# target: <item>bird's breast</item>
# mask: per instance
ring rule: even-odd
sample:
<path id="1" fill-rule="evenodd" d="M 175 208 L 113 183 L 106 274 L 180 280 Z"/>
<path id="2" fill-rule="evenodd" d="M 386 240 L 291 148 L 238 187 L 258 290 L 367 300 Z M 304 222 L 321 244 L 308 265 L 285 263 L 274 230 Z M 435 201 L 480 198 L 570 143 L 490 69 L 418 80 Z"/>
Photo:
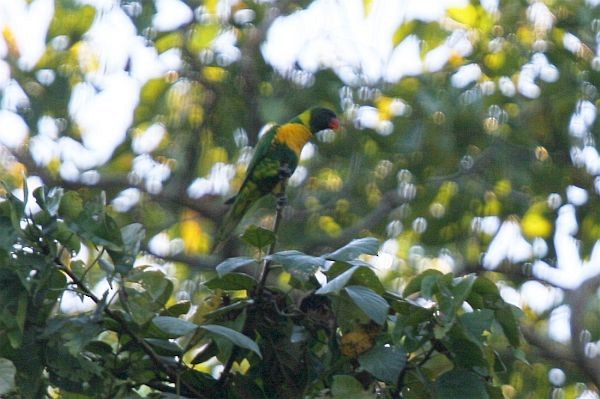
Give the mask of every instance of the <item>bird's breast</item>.
<path id="1" fill-rule="evenodd" d="M 298 158 L 299 157 L 303 147 L 313 135 L 308 128 L 301 124 L 295 123 L 289 123 L 279 127 L 274 138 L 276 144 L 283 144 L 292 150 Z"/>

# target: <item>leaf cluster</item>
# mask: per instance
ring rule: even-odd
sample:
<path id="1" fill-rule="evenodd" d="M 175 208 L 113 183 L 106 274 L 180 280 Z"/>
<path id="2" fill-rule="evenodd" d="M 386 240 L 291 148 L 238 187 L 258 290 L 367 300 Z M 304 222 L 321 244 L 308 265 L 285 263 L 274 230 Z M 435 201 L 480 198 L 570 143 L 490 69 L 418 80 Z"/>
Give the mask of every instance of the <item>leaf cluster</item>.
<path id="1" fill-rule="evenodd" d="M 85 201 L 76 192 L 40 187 L 32 194 L 39 211 L 30 213 L 31 206 L 10 193 L 0 205 L 1 242 L 0 251 L 0 367 L 4 370 L 0 382 L 0 394 L 24 398 L 41 398 L 51 389 L 65 397 L 153 397 L 161 392 L 201 398 L 338 397 L 345 395 L 356 397 L 501 397 L 494 376 L 503 371 L 501 359 L 489 341 L 490 335 L 504 336 L 510 346 L 517 349 L 520 340 L 514 308 L 502 301 L 495 284 L 483 276 L 456 276 L 428 270 L 408 282 L 402 296 L 386 291 L 373 266 L 364 260 L 377 254 L 379 243 L 375 238 L 359 238 L 323 256 L 314 256 L 290 249 L 267 255 L 261 250 L 275 241 L 273 232 L 252 226 L 242 238 L 257 250 L 257 257 L 228 258 L 216 267 L 216 276 L 202 284 L 214 306 L 191 306 L 190 301 L 172 301 L 174 283 L 159 269 L 134 264 L 145 232 L 139 223 L 119 228 L 107 211 L 102 195 Z M 80 299 L 91 303 L 87 310 L 71 313 L 63 309 L 64 302 Z M 263 261 L 272 263 L 262 290 L 255 272 Z M 96 250 L 87 260 L 77 254 L 83 244 Z M 95 288 L 102 280 L 110 286 L 104 291 Z M 215 372 L 214 364 L 226 365 L 222 373 Z"/>

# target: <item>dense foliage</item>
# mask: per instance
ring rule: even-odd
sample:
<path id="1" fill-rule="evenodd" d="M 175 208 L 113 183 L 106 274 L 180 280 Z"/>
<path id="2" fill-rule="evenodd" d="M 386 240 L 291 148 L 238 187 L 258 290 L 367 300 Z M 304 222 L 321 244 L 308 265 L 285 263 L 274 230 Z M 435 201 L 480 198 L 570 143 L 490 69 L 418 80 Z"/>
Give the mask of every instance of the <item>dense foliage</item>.
<path id="1" fill-rule="evenodd" d="M 0 395 L 17 398 L 172 397 L 538 398 L 552 396 L 594 398 L 600 384 L 598 301 L 600 155 L 596 150 L 600 15 L 595 1 L 459 1 L 430 6 L 429 15 L 410 2 L 395 7 L 383 1 L 341 2 L 166 1 L 80 2 L 73 0 L 37 1 L 0 5 L 1 44 L 0 177 L 4 186 L 0 214 Z M 210 254 L 227 197 L 240 185 L 254 144 L 265 123 L 285 120 L 314 104 L 335 108 L 345 124 L 342 133 L 321 132 L 305 150 L 299 168 L 289 180 L 285 210 L 268 197 L 253 209 L 222 253 Z M 290 43 L 279 60 L 282 38 Z"/>
<path id="2" fill-rule="evenodd" d="M 144 265 L 132 267 L 145 233 L 140 224 L 130 224 L 119 229 L 104 207 L 102 196 L 84 206 L 77 192 L 38 188 L 33 194 L 42 210 L 30 218 L 24 213 L 25 203 L 11 195 L 1 206 L 2 238 L 2 331 L 3 381 L 0 387 L 6 394 L 16 387 L 22 398 L 42 398 L 50 386 L 60 389 L 60 397 L 73 397 L 69 392 L 91 397 L 153 397 L 152 391 L 170 392 L 187 397 L 207 398 L 318 397 L 372 397 L 373 389 L 385 397 L 423 397 L 434 393 L 439 397 L 502 397 L 493 376 L 504 369 L 486 334 L 497 323 L 513 347 L 520 345 L 514 307 L 503 302 L 496 287 L 488 278 L 469 275 L 458 278 L 429 269 L 409 282 L 402 295 L 387 292 L 369 264 L 358 259 L 359 254 L 377 254 L 378 242 L 372 238 L 361 238 L 318 258 L 294 250 L 277 252 L 264 257 L 260 251 L 274 242 L 274 233 L 254 226 L 245 231 L 242 239 L 258 250 L 258 258 L 242 257 L 229 258 L 216 267 L 217 274 L 198 289 L 211 291 L 193 310 L 190 300 L 170 302 L 174 284 L 158 269 Z M 56 312 L 56 303 L 67 289 L 94 302 L 94 310 L 73 316 Z M 280 281 L 274 285 L 238 270 L 269 261 L 268 277 Z M 71 257 L 83 243 L 96 247 L 99 256 L 88 265 Z M 115 289 L 96 296 L 90 286 L 91 275 L 101 272 Z M 225 365 L 218 379 L 213 377 L 208 362 L 214 357 Z M 427 384 L 431 365 L 440 373 L 433 388 Z M 329 281 L 320 287 L 314 275 L 321 269 Z M 472 306 L 473 312 L 459 312 L 465 302 Z M 421 300 L 409 299 L 419 291 Z"/>

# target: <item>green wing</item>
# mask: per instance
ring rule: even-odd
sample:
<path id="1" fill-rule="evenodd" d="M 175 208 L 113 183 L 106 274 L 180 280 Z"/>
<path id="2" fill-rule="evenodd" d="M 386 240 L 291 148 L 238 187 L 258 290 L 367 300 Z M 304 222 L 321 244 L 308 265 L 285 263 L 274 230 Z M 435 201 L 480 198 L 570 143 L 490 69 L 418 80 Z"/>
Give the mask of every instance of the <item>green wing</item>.
<path id="1" fill-rule="evenodd" d="M 264 159 L 268 156 L 271 147 L 273 143 L 274 138 L 280 125 L 274 125 L 262 136 L 256 146 L 254 154 L 248 166 L 245 179 L 241 186 L 242 188 L 246 184 L 248 180 L 253 174 L 258 164 Z"/>
<path id="2" fill-rule="evenodd" d="M 247 169 L 246 176 L 237 194 L 224 202 L 231 205 L 231 206 L 224 218 L 215 239 L 218 244 L 212 252 L 219 251 L 226 239 L 240 222 L 246 212 L 258 199 L 264 195 L 264 188 L 259 186 L 260 180 L 255 183 L 256 175 L 261 175 L 265 173 L 265 166 L 267 170 L 273 168 L 269 159 L 269 154 L 276 132 L 280 125 L 275 125 L 268 130 L 261 138 L 256 146 L 254 154 Z"/>

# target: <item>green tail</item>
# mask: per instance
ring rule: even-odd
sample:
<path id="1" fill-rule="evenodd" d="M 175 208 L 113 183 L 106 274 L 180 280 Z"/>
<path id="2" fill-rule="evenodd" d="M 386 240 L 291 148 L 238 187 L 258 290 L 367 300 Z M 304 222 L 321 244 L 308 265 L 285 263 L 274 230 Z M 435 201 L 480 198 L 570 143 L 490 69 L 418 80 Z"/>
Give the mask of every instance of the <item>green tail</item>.
<path id="1" fill-rule="evenodd" d="M 251 181 L 247 181 L 238 194 L 225 203 L 233 203 L 224 218 L 220 227 L 216 235 L 216 245 L 212 252 L 219 252 L 230 237 L 250 207 L 260 198 L 265 194 L 260 191 L 255 183 Z"/>

